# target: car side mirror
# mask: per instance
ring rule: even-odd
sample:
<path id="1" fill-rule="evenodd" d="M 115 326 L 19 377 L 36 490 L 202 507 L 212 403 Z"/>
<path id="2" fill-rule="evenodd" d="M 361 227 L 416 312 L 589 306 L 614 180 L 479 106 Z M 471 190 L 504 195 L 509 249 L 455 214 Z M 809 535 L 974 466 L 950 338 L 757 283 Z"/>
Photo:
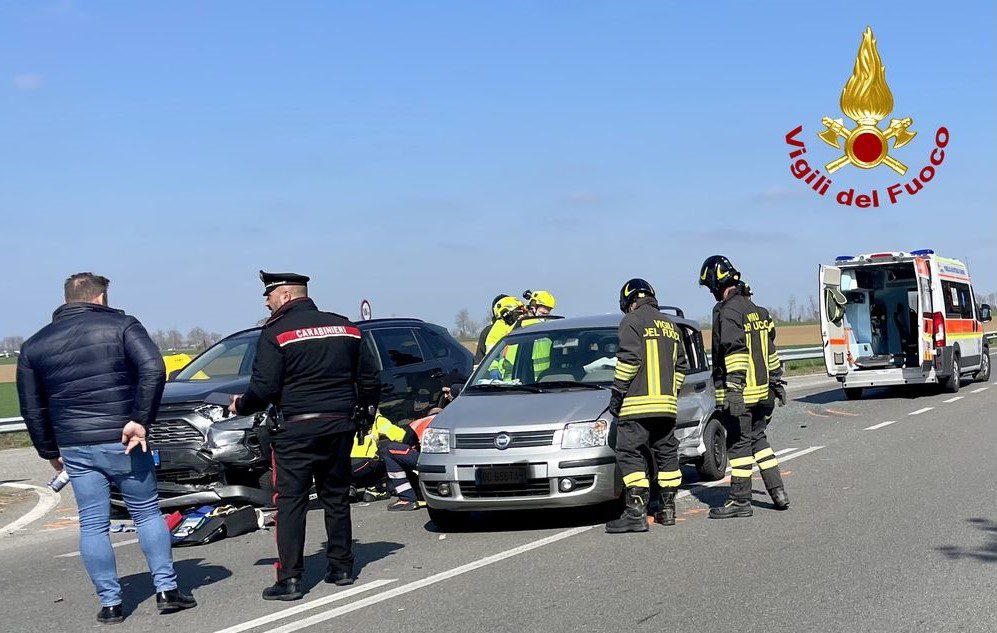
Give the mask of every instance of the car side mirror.
<path id="1" fill-rule="evenodd" d="M 176 369 L 168 373 L 166 380 L 170 381 L 174 380 L 177 375 L 179 374 L 182 369 L 183 368 L 179 369 Z"/>
<path id="2" fill-rule="evenodd" d="M 982 304 L 979 311 L 980 313 L 980 322 L 990 322 L 992 319 L 991 310 L 991 306 L 988 304 Z"/>

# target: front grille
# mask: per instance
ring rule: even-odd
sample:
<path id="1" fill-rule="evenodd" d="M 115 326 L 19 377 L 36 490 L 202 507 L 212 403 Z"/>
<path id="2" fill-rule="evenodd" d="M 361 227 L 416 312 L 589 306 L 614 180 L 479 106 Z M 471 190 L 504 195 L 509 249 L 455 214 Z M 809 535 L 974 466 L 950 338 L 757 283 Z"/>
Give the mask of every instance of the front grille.
<path id="1" fill-rule="evenodd" d="M 153 448 L 195 444 L 200 445 L 204 439 L 200 431 L 185 420 L 181 419 L 158 419 L 149 427 L 148 442 Z"/>
<path id="2" fill-rule="evenodd" d="M 510 443 L 507 448 L 539 447 L 552 445 L 555 431 L 551 430 L 543 430 L 539 431 L 525 431 L 504 433 L 510 437 Z M 456 448 L 471 449 L 496 449 L 495 438 L 501 433 L 468 433 L 456 435 Z"/>
<path id="3" fill-rule="evenodd" d="M 464 498 L 486 498 L 519 497 L 548 496 L 551 490 L 549 479 L 532 479 L 523 484 L 496 486 L 480 486 L 470 482 L 459 482 L 460 490 Z"/>

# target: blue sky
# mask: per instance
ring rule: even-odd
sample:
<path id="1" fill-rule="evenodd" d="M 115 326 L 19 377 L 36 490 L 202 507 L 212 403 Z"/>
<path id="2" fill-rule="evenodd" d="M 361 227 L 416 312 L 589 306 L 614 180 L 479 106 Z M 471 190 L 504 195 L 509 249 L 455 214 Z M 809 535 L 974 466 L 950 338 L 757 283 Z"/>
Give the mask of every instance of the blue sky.
<path id="1" fill-rule="evenodd" d="M 726 254 L 741 268 L 762 302 L 777 305 L 814 293 L 817 264 L 842 253 L 930 247 L 950 256 L 968 258 L 979 293 L 995 291 L 994 12 L 991 3 L 762 3 L 538 2 L 135 3 L 6 3 L 0 6 L 1 237 L 9 270 L 0 280 L 0 336 L 31 333 L 50 318 L 67 274 L 88 269 L 112 278 L 112 303 L 140 317 L 151 329 L 203 327 L 227 333 L 263 316 L 257 269 L 292 270 L 313 276 L 312 293 L 322 307 L 356 317 L 360 298 L 370 297 L 376 316 L 412 315 L 449 325 L 461 307 L 480 317 L 494 294 L 543 287 L 555 292 L 565 315 L 611 311 L 621 282 L 634 275 L 649 278 L 663 300 L 706 315 L 711 299 L 695 282 L 700 262 L 714 252 Z M 820 165 L 837 156 L 816 138 L 821 116 L 841 117 L 838 101 L 866 24 L 873 26 L 895 101 L 894 116 L 913 116 L 917 139 L 893 154 L 915 170 L 926 164 L 935 128 L 948 126 L 952 139 L 937 177 L 918 195 L 897 206 L 864 211 L 815 197 L 791 177 L 784 134 L 803 123 L 809 152 Z M 884 167 L 866 173 L 846 166 L 834 182 L 880 189 L 901 180 Z"/>

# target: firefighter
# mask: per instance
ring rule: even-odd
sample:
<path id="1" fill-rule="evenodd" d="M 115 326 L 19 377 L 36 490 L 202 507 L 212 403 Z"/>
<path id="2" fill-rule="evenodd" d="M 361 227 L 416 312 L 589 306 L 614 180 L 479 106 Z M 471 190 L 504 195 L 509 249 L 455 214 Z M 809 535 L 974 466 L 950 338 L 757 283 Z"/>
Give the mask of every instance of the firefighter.
<path id="1" fill-rule="evenodd" d="M 741 275 L 725 256 L 715 255 L 705 260 L 701 268 L 699 283 L 709 289 L 718 302 L 713 310 L 712 346 L 713 376 L 717 405 L 721 410 L 727 437 L 727 447 L 731 470 L 730 496 L 724 506 L 710 509 L 709 517 L 717 519 L 751 516 L 752 468 L 756 463 L 776 509 L 785 511 L 789 505 L 778 464 L 765 432 L 777 399 L 781 407 L 786 401 L 785 382 L 781 380 L 782 364 L 775 347 L 775 325 L 767 310 L 752 303 L 750 289 L 741 279 Z"/>
<path id="2" fill-rule="evenodd" d="M 475 367 L 482 361 L 487 351 L 486 346 L 486 341 L 495 322 L 499 320 L 499 301 L 509 296 L 501 293 L 495 297 L 491 305 L 491 322 L 483 328 L 479 336 L 473 362 Z"/>
<path id="3" fill-rule="evenodd" d="M 556 299 L 549 291 L 543 290 L 534 291 L 532 290 L 527 290 L 523 293 L 523 297 L 527 300 L 527 307 L 529 316 L 539 317 L 543 317 L 551 314 L 556 305 Z"/>
<path id="4" fill-rule="evenodd" d="M 514 328 L 521 317 L 526 314 L 526 307 L 518 298 L 507 296 L 498 301 L 496 313 L 499 318 L 492 326 L 486 340 L 486 354 Z M 489 367 L 489 376 L 498 379 L 507 376 L 511 365 L 504 357 L 494 359 Z"/>
<path id="5" fill-rule="evenodd" d="M 365 432 L 380 395 L 379 372 L 368 345 L 361 345 L 361 331 L 344 316 L 320 311 L 307 294 L 308 277 L 291 273 L 261 273 L 266 307 L 272 312 L 260 334 L 249 387 L 244 395 L 232 397 L 229 411 L 243 416 L 264 410 L 269 404 L 275 407 L 275 415 L 269 417 L 277 515 L 275 532 L 278 554 L 275 584 L 262 592 L 265 600 L 297 600 L 303 597 L 305 518 L 313 482 L 325 514 L 327 570 L 324 581 L 338 585 L 353 584 L 353 558 L 349 495 L 351 469 L 350 450 L 359 425 Z"/>
<path id="6" fill-rule="evenodd" d="M 631 279 L 621 288 L 619 304 L 624 315 L 619 328 L 619 348 L 609 409 L 610 414 L 618 418 L 616 444 L 617 457 L 626 490 L 626 507 L 621 517 L 606 524 L 607 533 L 644 532 L 648 530 L 647 510 L 650 499 L 649 470 L 641 450 L 647 448 L 653 456 L 660 499 L 654 520 L 661 525 L 675 525 L 675 496 L 681 481 L 678 456 L 678 441 L 675 434 L 678 395 L 689 367 L 680 331 L 670 317 L 660 312 L 653 288 L 644 279 Z"/>
<path id="7" fill-rule="evenodd" d="M 513 330 L 561 317 L 551 315 L 556 303 L 556 299 L 551 293 L 545 290 L 535 291 L 527 290 L 522 294 L 527 303 L 527 313 L 520 317 L 514 326 Z M 532 345 L 532 354 L 534 381 L 538 380 L 550 367 L 551 363 L 552 341 L 548 338 L 537 338 Z M 506 352 L 506 358 L 509 369 L 514 364 L 517 351 L 515 346 L 511 346 Z"/>

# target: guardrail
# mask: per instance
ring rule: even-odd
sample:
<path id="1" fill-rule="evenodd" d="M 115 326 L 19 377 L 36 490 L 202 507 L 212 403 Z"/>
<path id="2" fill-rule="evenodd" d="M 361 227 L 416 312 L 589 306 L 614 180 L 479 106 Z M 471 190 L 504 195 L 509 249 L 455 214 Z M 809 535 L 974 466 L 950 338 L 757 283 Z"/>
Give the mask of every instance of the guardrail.
<path id="1" fill-rule="evenodd" d="M 779 350 L 779 356 L 784 361 L 793 361 L 802 360 L 819 359 L 823 357 L 823 347 L 819 346 L 814 347 L 794 348 Z M 18 417 L 0 419 L 0 434 L 10 432 L 23 431 L 27 429 L 22 418 Z M 997 332 L 992 332 L 984 335 L 992 344 L 997 338 Z"/>

